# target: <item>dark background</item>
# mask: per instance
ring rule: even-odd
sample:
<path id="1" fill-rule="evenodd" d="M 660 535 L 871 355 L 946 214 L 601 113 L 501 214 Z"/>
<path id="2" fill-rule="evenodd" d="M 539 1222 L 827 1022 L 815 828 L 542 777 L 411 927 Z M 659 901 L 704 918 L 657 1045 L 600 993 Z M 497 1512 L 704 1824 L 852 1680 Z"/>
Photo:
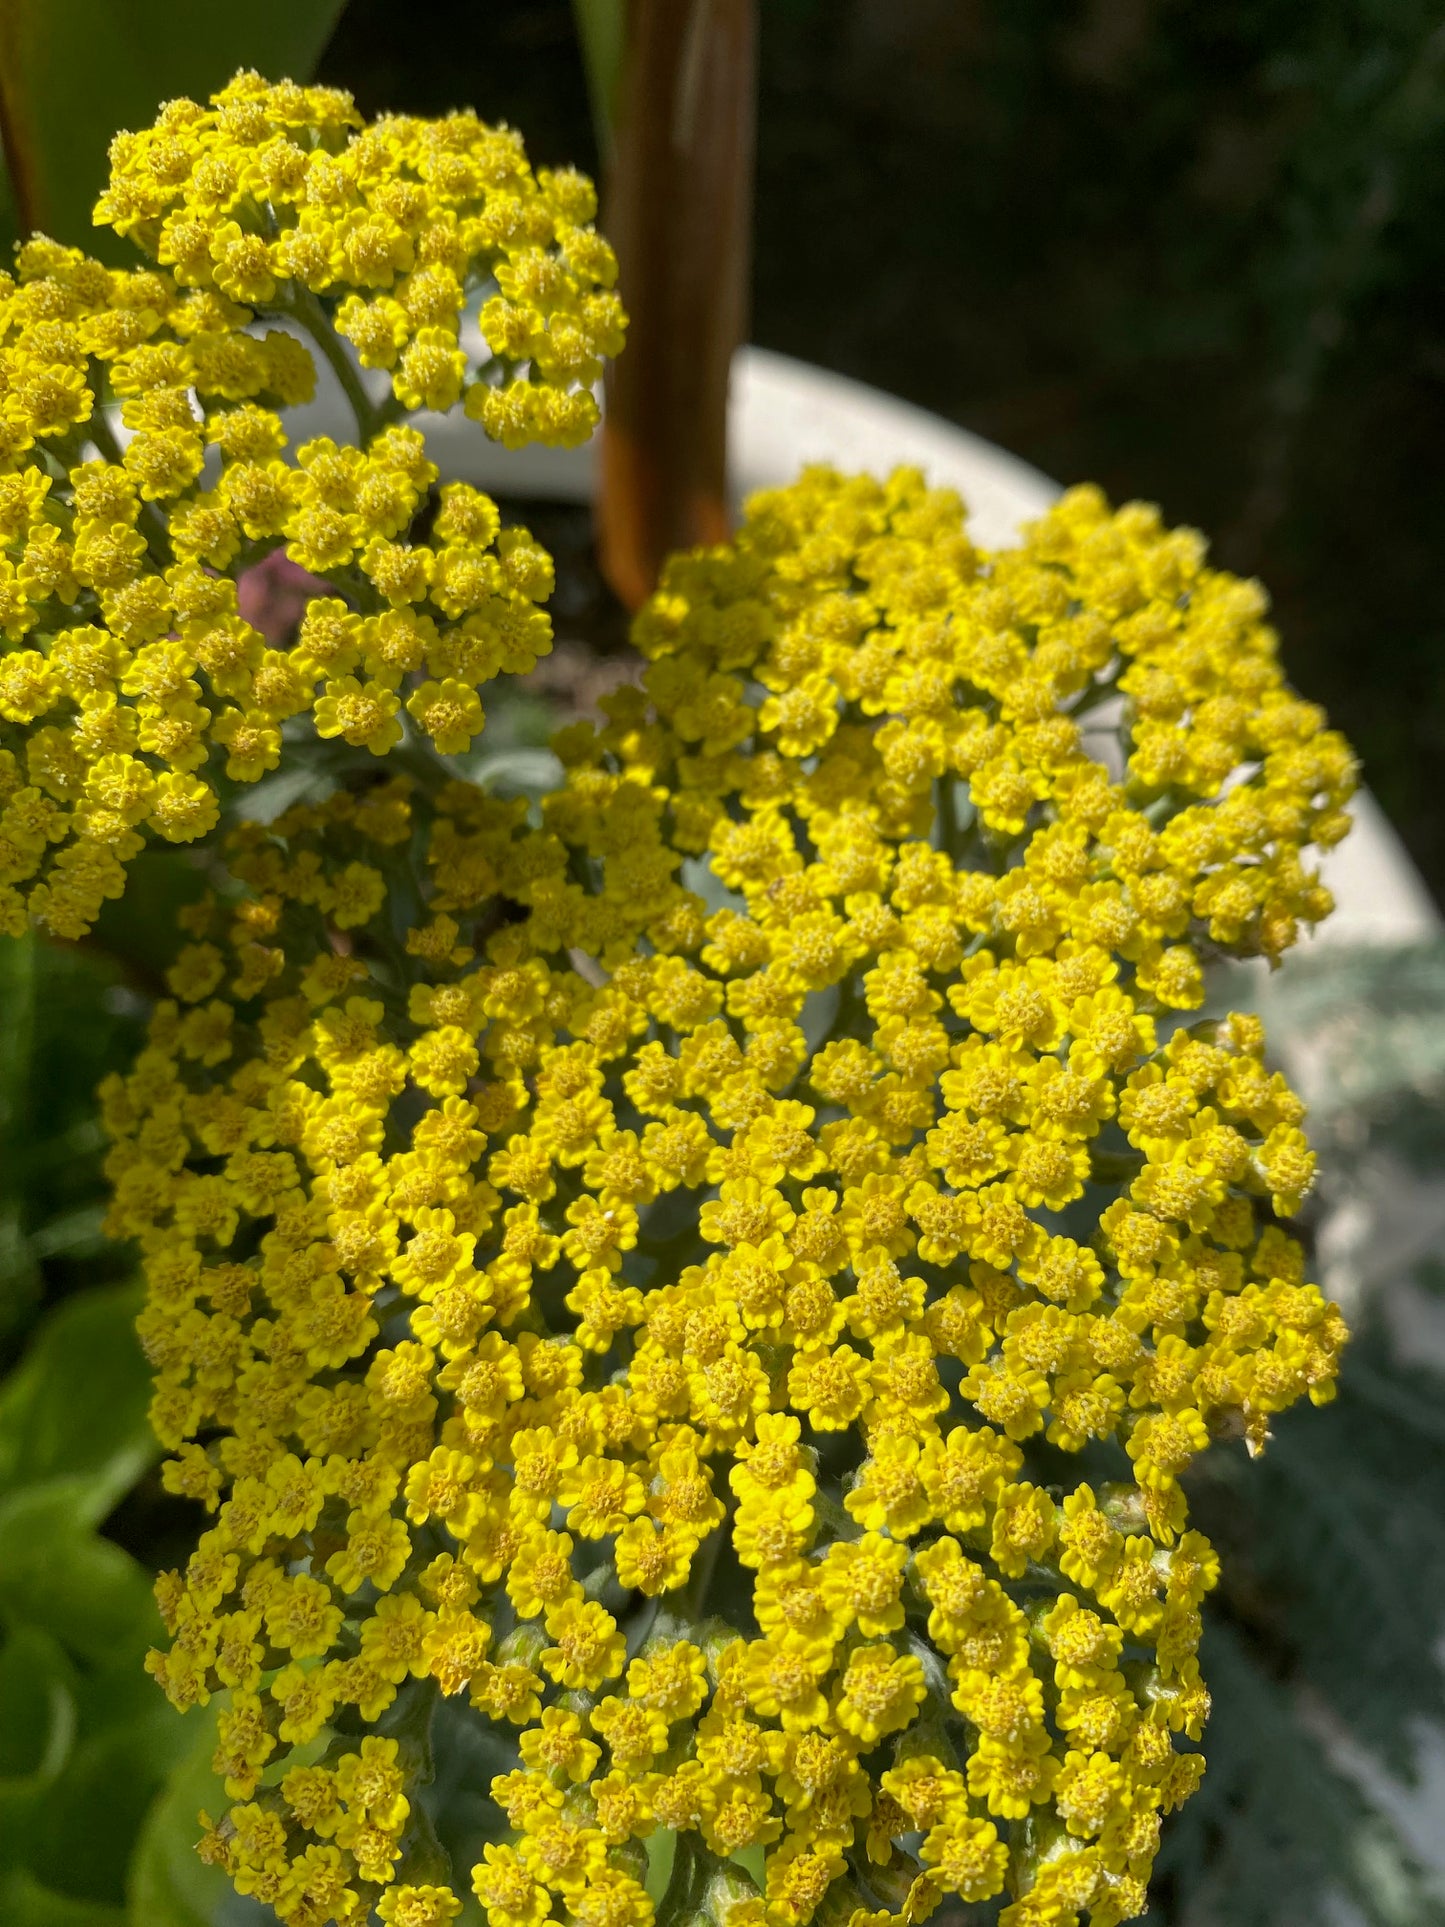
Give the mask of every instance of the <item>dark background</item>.
<path id="1" fill-rule="evenodd" d="M 1421 0 L 914 0 L 762 0 L 754 340 L 885 387 L 990 437 L 1062 481 L 1097 479 L 1117 500 L 1140 495 L 1208 533 L 1221 564 L 1263 578 L 1272 593 L 1292 680 L 1351 734 L 1374 786 L 1439 898 L 1445 898 L 1445 582 L 1439 562 L 1445 506 L 1445 10 Z M 350 0 L 318 76 L 352 88 L 365 112 L 471 107 L 521 127 L 536 161 L 597 166 L 571 7 L 562 0 Z"/>

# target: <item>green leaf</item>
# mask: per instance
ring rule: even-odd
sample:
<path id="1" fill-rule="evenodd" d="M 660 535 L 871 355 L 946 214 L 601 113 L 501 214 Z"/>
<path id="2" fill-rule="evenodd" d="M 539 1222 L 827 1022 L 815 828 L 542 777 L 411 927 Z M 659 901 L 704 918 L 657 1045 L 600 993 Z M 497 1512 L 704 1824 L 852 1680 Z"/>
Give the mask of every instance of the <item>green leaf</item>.
<path id="1" fill-rule="evenodd" d="M 137 1927 L 209 1927 L 229 1888 L 221 1870 L 204 1864 L 195 1853 L 199 1812 L 208 1806 L 214 1814 L 226 1802 L 209 1763 L 216 1739 L 214 1717 L 208 1717 L 199 1731 L 195 1745 L 173 1771 L 145 1818 L 131 1863 L 128 1890 L 130 1921 Z"/>
<path id="2" fill-rule="evenodd" d="M 23 1629 L 0 1645 L 0 1867 L 15 1868 L 28 1861 L 38 1818 L 72 1751 L 78 1724 L 75 1670 L 52 1637 L 37 1629 Z"/>
<path id="3" fill-rule="evenodd" d="M 24 1487 L 0 1501 L 0 1615 L 13 1627 L 38 1627 L 52 1632 L 69 1651 L 96 1666 L 133 1666 L 161 1630 L 147 1573 L 126 1551 L 90 1531 L 86 1525 L 92 1496 L 92 1482 L 83 1475 Z"/>
<path id="4" fill-rule="evenodd" d="M 75 1899 L 46 1887 L 26 1871 L 17 1870 L 0 1878 L 0 1916 L 8 1927 L 126 1927 L 126 1915 L 120 1908 L 90 1901 Z"/>
<path id="5" fill-rule="evenodd" d="M 55 1784 L 49 1789 L 36 1814 L 28 1860 L 32 1870 L 46 1884 L 75 1897 L 115 1904 L 124 1902 L 130 1861 L 149 1808 L 164 1784 L 180 1719 L 173 1712 L 170 1718 L 117 1727 L 79 1742 Z M 154 1687 L 153 1694 L 162 1709 L 171 1711 Z M 180 1739 L 187 1743 L 192 1735 L 182 1727 Z"/>
<path id="6" fill-rule="evenodd" d="M 23 1789 L 47 1787 L 58 1777 L 70 1752 L 77 1724 L 73 1669 L 53 1639 L 39 1629 L 23 1629 L 0 1645 L 0 1802 Z"/>
<path id="7" fill-rule="evenodd" d="M 74 1520 L 85 1525 L 98 1524 L 157 1454 L 146 1420 L 149 1395 L 148 1372 L 133 1330 L 141 1299 L 139 1288 L 127 1285 L 86 1294 L 63 1303 L 41 1327 L 22 1362 L 0 1388 L 0 1495 L 56 1477 L 74 1481 Z"/>
<path id="8" fill-rule="evenodd" d="M 161 102 L 182 93 L 204 98 L 224 84 L 239 67 L 259 66 L 272 78 L 309 76 L 341 11 L 343 0 L 247 0 L 244 6 L 196 5 L 193 0 L 7 0 L 0 8 L 0 126 L 19 223 L 117 260 L 125 258 L 125 246 L 108 232 L 98 236 L 91 228 L 91 209 L 107 175 L 107 146 L 115 131 L 147 126 Z"/>
<path id="9" fill-rule="evenodd" d="M 609 158 L 618 109 L 626 38 L 626 0 L 572 0 L 581 45 L 598 148 L 605 161 Z"/>

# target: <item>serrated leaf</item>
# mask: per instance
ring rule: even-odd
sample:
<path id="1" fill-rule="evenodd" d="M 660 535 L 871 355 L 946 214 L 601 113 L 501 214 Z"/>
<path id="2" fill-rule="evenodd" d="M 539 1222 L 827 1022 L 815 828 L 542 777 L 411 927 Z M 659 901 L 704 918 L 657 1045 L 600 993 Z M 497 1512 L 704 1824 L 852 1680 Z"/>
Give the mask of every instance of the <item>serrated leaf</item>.
<path id="1" fill-rule="evenodd" d="M 21 230 L 36 228 L 110 259 L 126 259 L 130 250 L 108 230 L 93 230 L 90 212 L 107 175 L 107 145 L 117 130 L 146 127 L 162 101 L 184 93 L 205 99 L 240 67 L 260 67 L 272 78 L 308 76 L 341 11 L 343 0 L 248 0 L 244 7 L 200 6 L 180 0 L 7 0 L 0 10 L 0 114 L 10 185 Z"/>

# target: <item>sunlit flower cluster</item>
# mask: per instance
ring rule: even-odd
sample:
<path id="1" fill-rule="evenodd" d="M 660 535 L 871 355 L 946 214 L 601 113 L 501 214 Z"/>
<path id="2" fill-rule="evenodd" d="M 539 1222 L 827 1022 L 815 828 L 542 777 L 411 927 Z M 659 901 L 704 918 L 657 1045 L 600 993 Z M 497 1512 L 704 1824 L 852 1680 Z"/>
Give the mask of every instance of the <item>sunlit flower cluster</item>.
<path id="1" fill-rule="evenodd" d="M 205 1849 L 286 1922 L 445 1923 L 473 1893 L 492 1927 L 651 1927 L 663 1840 L 673 1845 L 665 1917 L 706 1910 L 719 1927 L 800 1927 L 817 1916 L 872 1927 L 1007 1893 L 1007 1927 L 1138 1916 L 1163 1817 L 1195 1788 L 1208 1701 L 1195 1654 L 1218 1560 L 1187 1518 L 1181 1478 L 1213 1438 L 1263 1445 L 1274 1413 L 1329 1396 L 1345 1331 L 1283 1226 L 1313 1177 L 1297 1099 L 1267 1067 L 1254 1018 L 1194 1018 L 1209 950 L 1278 953 L 1329 905 L 1302 852 L 1343 832 L 1349 753 L 1282 684 L 1256 589 L 1205 568 L 1197 540 L 1079 490 L 1007 553 L 974 550 L 956 500 L 902 471 L 884 485 L 817 472 L 755 503 L 734 546 L 677 559 L 635 629 L 650 668 L 559 743 L 567 777 L 541 804 L 379 781 L 236 834 L 228 861 L 243 894 L 195 904 L 144 1054 L 104 1091 L 116 1234 L 140 1240 L 167 1484 L 212 1514 L 191 1561 L 159 1586 L 171 1644 L 153 1668 L 178 1706 L 223 1696 L 216 1766 L 230 1800 Z M 447 1875 L 428 1806 L 430 1737 L 468 1710 L 509 1745 L 492 1844 Z"/>
<path id="2" fill-rule="evenodd" d="M 524 673 L 550 646 L 551 561 L 523 529 L 502 530 L 494 503 L 461 483 L 444 487 L 408 412 L 450 408 L 466 389 L 466 410 L 503 441 L 576 441 L 591 431 L 598 357 L 622 341 L 611 254 L 590 226 L 593 190 L 579 175 L 530 175 L 518 138 L 465 117 L 362 125 L 344 96 L 240 77 L 207 108 L 175 101 L 147 133 L 118 137 L 101 214 L 154 254 L 158 267 L 117 272 L 41 238 L 25 243 L 0 292 L 0 931 L 16 934 L 29 919 L 65 938 L 85 933 L 148 835 L 189 843 L 215 828 L 229 784 L 252 784 L 313 733 L 380 756 L 407 737 L 446 756 L 467 750 L 483 725 L 479 688 L 501 673 Z M 293 645 L 277 649 L 240 614 L 235 578 L 277 549 L 335 590 L 313 599 Z M 356 445 L 319 436 L 293 446 L 285 412 L 314 394 L 314 347 L 341 377 L 357 416 Z M 498 349 L 474 377 L 457 337 L 459 314 L 492 287 L 482 315 Z M 364 363 L 392 368 L 390 396 L 374 400 L 339 336 L 352 338 Z M 377 347 L 377 316 L 390 317 L 394 352 Z"/>
<path id="3" fill-rule="evenodd" d="M 616 257 L 591 225 L 597 207 L 591 181 L 571 170 L 531 172 L 519 134 L 459 112 L 436 120 L 390 115 L 367 125 L 346 93 L 241 74 L 205 107 L 186 98 L 167 103 L 151 129 L 117 135 L 111 147 L 111 178 L 94 217 L 132 239 L 182 286 L 208 293 L 224 308 L 305 313 L 322 296 L 365 367 L 388 370 L 393 398 L 401 408 L 447 410 L 464 397 L 467 414 L 508 447 L 536 441 L 572 446 L 587 439 L 598 419 L 592 391 L 604 358 L 620 349 L 624 317 L 615 293 Z M 461 341 L 461 317 L 480 296 L 481 357 L 469 356 Z"/>

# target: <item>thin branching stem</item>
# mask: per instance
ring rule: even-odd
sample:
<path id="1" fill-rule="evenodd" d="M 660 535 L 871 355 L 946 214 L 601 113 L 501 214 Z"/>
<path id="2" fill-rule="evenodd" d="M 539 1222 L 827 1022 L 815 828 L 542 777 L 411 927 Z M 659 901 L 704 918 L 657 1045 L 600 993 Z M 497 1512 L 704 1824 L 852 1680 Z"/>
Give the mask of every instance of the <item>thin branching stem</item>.
<path id="1" fill-rule="evenodd" d="M 388 409 L 372 401 L 361 378 L 359 371 L 344 347 L 319 299 L 308 290 L 297 287 L 290 303 L 277 303 L 278 309 L 296 321 L 321 352 L 337 378 L 353 411 L 359 444 L 366 445 L 390 417 Z"/>

